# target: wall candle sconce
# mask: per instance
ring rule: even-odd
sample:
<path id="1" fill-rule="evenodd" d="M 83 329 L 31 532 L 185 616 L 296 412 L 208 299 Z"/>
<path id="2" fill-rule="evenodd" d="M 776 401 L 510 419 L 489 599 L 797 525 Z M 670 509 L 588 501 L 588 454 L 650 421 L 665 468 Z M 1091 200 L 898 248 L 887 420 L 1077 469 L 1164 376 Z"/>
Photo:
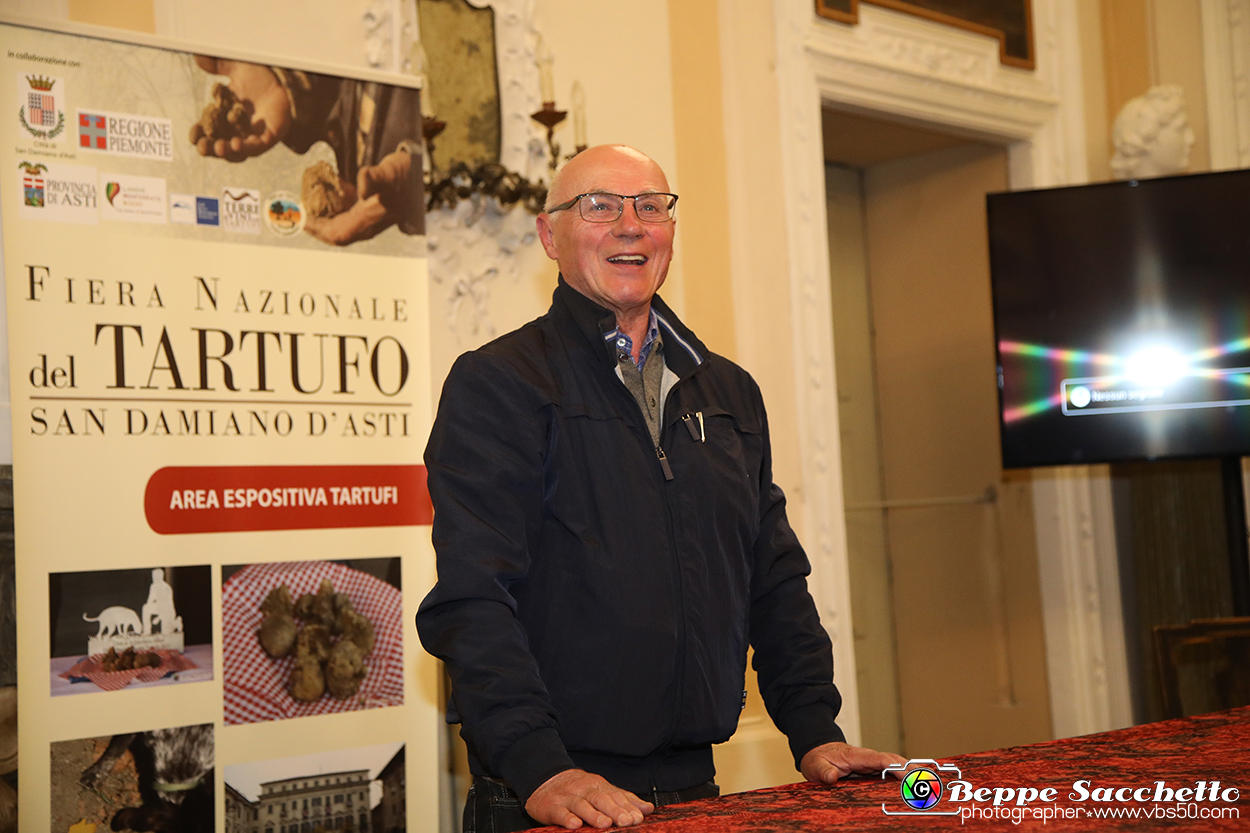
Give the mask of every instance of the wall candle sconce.
<path id="1" fill-rule="evenodd" d="M 440 177 L 435 159 L 435 138 L 445 130 L 447 123 L 436 116 L 429 87 L 428 59 L 423 46 L 418 42 L 413 50 L 417 73 L 424 79 L 420 95 L 422 124 L 422 133 L 429 162 L 429 169 L 425 181 L 427 195 L 427 212 L 442 208 L 454 209 L 460 200 L 467 199 L 476 203 L 485 197 L 491 197 L 508 210 L 519 202 L 531 213 L 538 214 L 543 210 L 547 189 L 543 183 L 532 183 L 520 174 L 510 171 L 500 164 L 485 161 L 473 168 L 463 161 L 452 161 L 446 175 Z"/>
<path id="2" fill-rule="evenodd" d="M 494 197 L 505 209 L 521 202 L 532 214 L 542 213 L 548 186 L 541 181 L 535 183 L 497 163 L 484 162 L 473 168 L 461 161 L 452 161 L 446 174 L 439 177 L 435 156 L 435 139 L 448 125 L 436 116 L 429 90 L 428 60 L 423 46 L 418 42 L 413 50 L 417 73 L 424 79 L 421 95 L 422 132 L 429 161 L 429 170 L 426 178 L 427 212 L 439 208 L 454 208 L 460 199 L 477 201 L 483 197 Z M 543 106 L 530 117 L 546 129 L 550 177 L 554 176 L 561 158 L 559 145 L 554 138 L 555 129 L 570 113 L 558 109 L 555 102 L 552 51 L 540 34 L 535 47 L 535 62 L 539 71 L 539 83 Z M 569 159 L 587 148 L 584 92 L 580 82 L 574 82 L 571 92 L 575 152 L 564 158 Z"/>
<path id="3" fill-rule="evenodd" d="M 553 178 L 558 166 L 560 146 L 554 139 L 554 131 L 556 126 L 565 120 L 567 112 L 556 109 L 552 68 L 554 59 L 550 49 L 540 33 L 535 50 L 535 61 L 539 70 L 540 92 L 542 99 L 542 107 L 531 115 L 532 119 L 546 128 L 549 157 L 548 169 Z"/>
<path id="4" fill-rule="evenodd" d="M 553 177 L 559 162 L 560 145 L 554 139 L 554 130 L 556 126 L 566 119 L 567 112 L 556 109 L 555 101 L 544 101 L 541 109 L 530 115 L 532 119 L 547 128 L 547 142 L 549 153 L 548 169 Z"/>

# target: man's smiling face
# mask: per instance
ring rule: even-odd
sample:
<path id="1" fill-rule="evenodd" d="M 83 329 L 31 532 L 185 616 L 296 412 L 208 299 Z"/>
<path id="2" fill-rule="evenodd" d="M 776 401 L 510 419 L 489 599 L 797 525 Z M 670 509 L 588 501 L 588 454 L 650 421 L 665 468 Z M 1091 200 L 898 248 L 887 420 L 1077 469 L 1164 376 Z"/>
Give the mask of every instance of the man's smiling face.
<path id="1" fill-rule="evenodd" d="M 593 223 L 582 219 L 578 205 L 550 214 L 544 213 L 537 218 L 538 235 L 548 256 L 557 261 L 564 279 L 579 292 L 621 316 L 643 311 L 664 281 L 671 260 L 675 221 L 652 223 L 639 221 L 633 200 L 627 200 L 620 217 L 612 223 Z M 555 183 L 547 204 L 558 205 L 582 193 L 602 192 L 629 196 L 670 190 L 660 166 L 640 152 L 624 146 L 598 146 L 582 152 L 568 162 Z"/>

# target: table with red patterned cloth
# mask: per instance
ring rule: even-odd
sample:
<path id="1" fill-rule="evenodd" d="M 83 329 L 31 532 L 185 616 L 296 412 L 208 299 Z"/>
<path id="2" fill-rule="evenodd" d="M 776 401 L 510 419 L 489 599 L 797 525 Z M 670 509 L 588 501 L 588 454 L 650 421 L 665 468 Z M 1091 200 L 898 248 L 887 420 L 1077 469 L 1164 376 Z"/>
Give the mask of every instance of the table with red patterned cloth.
<path id="1" fill-rule="evenodd" d="M 1185 830 L 1194 831 L 1250 830 L 1250 707 L 1032 745 L 962 755 L 939 761 L 935 769 L 943 784 L 943 796 L 929 811 L 912 815 L 887 815 L 883 810 L 908 812 L 897 779 L 853 778 L 833 786 L 797 784 L 660 808 L 637 829 L 662 833 L 760 833 L 767 831 L 920 831 L 964 828 L 989 831 L 1021 829 L 1099 831 Z M 1054 800 L 1033 799 L 1022 805 L 1016 802 L 1022 790 L 1053 791 Z M 974 800 L 950 801 L 955 780 L 968 782 L 955 797 L 971 791 Z M 1215 780 L 1219 782 L 1215 801 L 1207 798 Z M 1191 791 L 1182 802 L 1174 799 L 1182 788 Z M 995 791 L 1000 794 L 1000 806 L 994 807 Z M 1204 800 L 1193 800 L 1200 786 Z M 960 776 L 943 768 L 958 767 Z M 963 815 L 936 815 L 961 810 Z"/>

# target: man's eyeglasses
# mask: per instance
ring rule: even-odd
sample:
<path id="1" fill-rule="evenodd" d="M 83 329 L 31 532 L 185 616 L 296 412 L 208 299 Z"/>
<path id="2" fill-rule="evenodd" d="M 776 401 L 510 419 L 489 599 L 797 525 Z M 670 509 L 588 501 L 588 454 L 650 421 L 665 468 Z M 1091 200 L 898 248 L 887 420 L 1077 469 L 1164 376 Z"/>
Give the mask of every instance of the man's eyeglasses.
<path id="1" fill-rule="evenodd" d="M 580 194 L 565 202 L 547 209 L 547 213 L 568 209 L 577 203 L 582 218 L 588 222 L 603 223 L 611 223 L 619 219 L 622 215 L 626 200 L 633 200 L 635 212 L 641 221 L 651 223 L 665 222 L 674 219 L 677 195 L 669 193 L 649 193 L 630 196 L 598 192 Z"/>

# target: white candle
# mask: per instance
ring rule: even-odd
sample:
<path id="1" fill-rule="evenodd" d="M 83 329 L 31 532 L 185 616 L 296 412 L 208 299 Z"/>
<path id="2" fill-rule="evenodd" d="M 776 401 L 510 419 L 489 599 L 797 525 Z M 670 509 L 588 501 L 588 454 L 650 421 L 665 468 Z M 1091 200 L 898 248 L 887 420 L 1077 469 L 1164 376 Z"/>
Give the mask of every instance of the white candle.
<path id="1" fill-rule="evenodd" d="M 553 56 L 549 47 L 540 34 L 535 49 L 536 62 L 539 70 L 540 90 L 541 98 L 544 103 L 550 102 L 554 103 L 554 85 L 552 72 Z"/>
<path id="2" fill-rule="evenodd" d="M 574 146 L 580 148 L 588 146 L 586 131 L 585 96 L 583 88 L 579 81 L 575 81 L 572 86 L 571 95 L 571 103 L 574 132 Z"/>

